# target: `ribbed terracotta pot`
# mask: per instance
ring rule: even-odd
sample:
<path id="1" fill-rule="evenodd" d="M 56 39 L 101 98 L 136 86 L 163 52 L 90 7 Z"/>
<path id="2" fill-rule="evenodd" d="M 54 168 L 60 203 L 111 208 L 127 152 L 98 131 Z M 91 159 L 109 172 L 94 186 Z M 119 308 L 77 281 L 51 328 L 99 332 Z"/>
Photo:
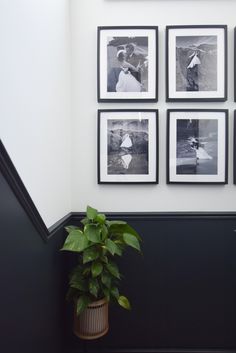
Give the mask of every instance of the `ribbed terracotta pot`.
<path id="1" fill-rule="evenodd" d="M 108 317 L 108 303 L 105 298 L 98 301 L 92 303 L 88 305 L 88 306 L 82 314 L 77 317 L 75 309 L 74 316 L 74 326 L 73 330 L 75 334 L 80 338 L 90 340 L 95 339 L 101 337 L 107 333 L 109 328 Z"/>

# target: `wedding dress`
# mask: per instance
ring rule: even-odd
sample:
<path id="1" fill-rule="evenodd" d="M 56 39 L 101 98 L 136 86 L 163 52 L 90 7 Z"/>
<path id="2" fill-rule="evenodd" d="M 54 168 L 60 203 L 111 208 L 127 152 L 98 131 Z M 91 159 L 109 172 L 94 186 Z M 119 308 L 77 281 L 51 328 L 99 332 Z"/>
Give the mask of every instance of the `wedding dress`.
<path id="1" fill-rule="evenodd" d="M 125 134 L 123 141 L 120 146 L 121 147 L 130 148 L 132 146 L 132 142 L 129 136 L 129 134 Z"/>
<path id="2" fill-rule="evenodd" d="M 198 58 L 197 53 L 195 53 L 191 61 L 187 67 L 187 69 L 195 67 L 196 65 L 200 65 L 201 63 L 200 59 Z"/>
<path id="3" fill-rule="evenodd" d="M 196 150 L 196 152 L 197 158 L 200 159 L 206 159 L 210 160 L 213 159 L 212 156 L 209 155 L 204 148 L 200 147 Z"/>
<path id="4" fill-rule="evenodd" d="M 141 92 L 141 85 L 139 81 L 128 71 L 121 70 L 118 81 L 116 85 L 116 91 L 119 92 Z"/>

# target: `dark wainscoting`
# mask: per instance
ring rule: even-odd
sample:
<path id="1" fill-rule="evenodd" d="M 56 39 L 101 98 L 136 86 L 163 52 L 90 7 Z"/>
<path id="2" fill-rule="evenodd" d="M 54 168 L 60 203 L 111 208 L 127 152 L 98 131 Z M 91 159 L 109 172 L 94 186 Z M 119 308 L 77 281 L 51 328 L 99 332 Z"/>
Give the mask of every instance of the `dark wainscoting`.
<path id="1" fill-rule="evenodd" d="M 177 352 L 236 351 L 236 218 L 234 214 L 217 214 L 213 213 L 195 214 L 109 214 L 110 218 L 118 218 L 126 220 L 136 228 L 143 237 L 143 257 L 131 251 L 120 261 L 121 271 L 124 275 L 122 286 L 122 292 L 128 296 L 132 303 L 132 310 L 128 312 L 118 307 L 111 307 L 110 314 L 110 329 L 108 335 L 98 340 L 86 343 L 86 348 L 88 352 L 126 353 L 131 352 Z M 84 349 L 81 341 L 68 331 L 67 335 L 68 353 L 76 353 Z M 73 214 L 70 223 L 78 225 L 81 214 Z M 71 327 L 70 318 L 67 327 Z"/>
<path id="2" fill-rule="evenodd" d="M 202 353 L 219 352 L 236 353 L 236 213 L 113 213 L 107 214 L 110 218 L 127 220 L 143 237 L 143 255 L 130 251 L 120 260 L 120 268 L 124 276 L 121 292 L 130 298 L 133 310 L 129 312 L 115 306 L 110 307 L 110 329 L 108 335 L 96 341 L 85 343 L 72 334 L 72 307 L 66 305 L 64 299 L 68 274 L 73 257 L 59 252 L 65 236 L 63 228 L 65 224 L 78 224 L 84 215 L 80 213 L 73 213 L 65 217 L 48 230 L 45 225 L 11 161 L 3 145 L 0 140 L 0 282 L 1 286 L 0 303 L 0 353 L 75 353 L 79 352 L 130 353 Z"/>
<path id="3" fill-rule="evenodd" d="M 64 324 L 65 304 L 64 299 L 66 276 L 64 263 L 66 259 L 59 251 L 65 235 L 62 227 L 57 230 L 48 242 L 44 242 L 28 216 L 17 199 L 1 173 L 0 174 L 0 353 L 63 353 L 64 341 L 63 335 L 65 331 Z"/>

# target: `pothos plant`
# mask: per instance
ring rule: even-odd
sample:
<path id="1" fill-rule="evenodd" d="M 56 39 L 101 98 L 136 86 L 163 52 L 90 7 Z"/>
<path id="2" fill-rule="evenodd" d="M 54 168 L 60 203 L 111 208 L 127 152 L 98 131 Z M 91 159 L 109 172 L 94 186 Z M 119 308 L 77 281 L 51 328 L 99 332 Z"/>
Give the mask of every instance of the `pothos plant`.
<path id="1" fill-rule="evenodd" d="M 118 287 L 121 276 L 115 258 L 121 256 L 127 247 L 131 247 L 140 252 L 140 243 L 141 239 L 137 232 L 129 225 L 125 221 L 113 220 L 107 220 L 105 214 L 100 213 L 95 209 L 88 206 L 85 218 L 81 222 L 83 227 L 69 226 L 65 228 L 68 233 L 68 235 L 61 250 L 73 252 L 78 254 L 78 263 L 71 273 L 69 281 L 69 288 L 67 294 L 67 299 L 76 302 L 76 312 L 78 317 L 83 312 L 90 303 L 106 297 L 107 301 L 114 300 L 118 302 L 120 306 L 126 309 L 131 308 L 128 298 L 123 295 L 120 295 Z"/>

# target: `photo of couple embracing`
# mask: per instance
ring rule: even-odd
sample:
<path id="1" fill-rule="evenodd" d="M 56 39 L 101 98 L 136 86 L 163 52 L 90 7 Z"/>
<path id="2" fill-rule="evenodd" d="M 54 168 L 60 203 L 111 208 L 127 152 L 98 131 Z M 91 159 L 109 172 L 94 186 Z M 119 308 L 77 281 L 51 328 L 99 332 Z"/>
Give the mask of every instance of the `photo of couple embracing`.
<path id="1" fill-rule="evenodd" d="M 148 37 L 109 37 L 107 45 L 108 70 L 107 75 L 107 92 L 144 92 L 148 91 Z"/>

